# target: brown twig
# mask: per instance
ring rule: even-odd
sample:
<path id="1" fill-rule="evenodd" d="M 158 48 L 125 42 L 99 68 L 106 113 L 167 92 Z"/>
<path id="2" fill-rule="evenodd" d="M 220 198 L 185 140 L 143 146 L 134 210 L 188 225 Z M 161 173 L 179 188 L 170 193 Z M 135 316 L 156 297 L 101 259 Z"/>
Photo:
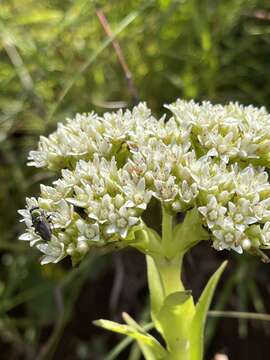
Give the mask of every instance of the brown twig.
<path id="1" fill-rule="evenodd" d="M 113 39 L 112 41 L 112 45 L 117 56 L 119 62 L 125 75 L 125 76 L 132 99 L 133 102 L 136 103 L 139 101 L 138 92 L 135 85 L 133 80 L 133 76 L 124 57 L 121 47 L 118 40 L 113 38 L 113 33 L 107 20 L 102 9 L 98 8 L 96 8 L 96 14 L 105 32 L 110 39 Z"/>

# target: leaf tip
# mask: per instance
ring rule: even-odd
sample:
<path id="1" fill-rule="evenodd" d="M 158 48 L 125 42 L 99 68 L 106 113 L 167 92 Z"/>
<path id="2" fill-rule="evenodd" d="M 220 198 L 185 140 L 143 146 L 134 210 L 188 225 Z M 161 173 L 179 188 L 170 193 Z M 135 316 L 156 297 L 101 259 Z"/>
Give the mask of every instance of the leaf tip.
<path id="1" fill-rule="evenodd" d="M 99 319 L 92 321 L 92 324 L 96 326 L 100 326 L 98 327 L 102 326 L 102 319 Z"/>

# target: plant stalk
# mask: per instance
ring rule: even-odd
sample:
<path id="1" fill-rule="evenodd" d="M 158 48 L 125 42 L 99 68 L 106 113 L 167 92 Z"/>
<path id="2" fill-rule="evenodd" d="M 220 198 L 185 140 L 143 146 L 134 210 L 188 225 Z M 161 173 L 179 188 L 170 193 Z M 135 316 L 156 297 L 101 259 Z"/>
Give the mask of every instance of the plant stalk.
<path id="1" fill-rule="evenodd" d="M 185 291 L 184 287 L 181 280 L 181 276 L 182 258 L 181 256 L 176 256 L 175 258 L 169 259 L 165 257 L 158 256 L 154 258 L 154 260 L 157 268 L 160 275 L 164 290 L 164 295 L 167 296 L 175 292 L 180 291 Z"/>

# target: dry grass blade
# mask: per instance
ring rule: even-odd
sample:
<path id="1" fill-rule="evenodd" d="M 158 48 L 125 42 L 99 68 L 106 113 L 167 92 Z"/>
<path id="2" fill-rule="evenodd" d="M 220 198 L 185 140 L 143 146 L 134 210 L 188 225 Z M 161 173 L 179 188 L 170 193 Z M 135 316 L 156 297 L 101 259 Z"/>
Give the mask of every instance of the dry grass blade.
<path id="1" fill-rule="evenodd" d="M 233 318 L 240 319 L 255 320 L 266 321 L 270 321 L 270 314 L 257 313 L 247 312 L 227 311 L 209 311 L 207 316 L 214 317 Z"/>
<path id="2" fill-rule="evenodd" d="M 82 66 L 78 71 L 75 76 L 71 79 L 61 93 L 58 100 L 50 112 L 48 117 L 48 121 L 50 121 L 58 108 L 60 104 L 73 86 L 76 81 L 89 67 L 97 58 L 102 51 L 106 49 L 121 32 L 138 17 L 141 13 L 143 11 L 153 2 L 150 0 L 142 7 L 139 10 L 131 12 L 118 26 L 112 36 L 104 41 L 100 46 L 98 46 L 96 50 Z"/>
<path id="3" fill-rule="evenodd" d="M 133 80 L 133 76 L 130 70 L 126 61 L 119 42 L 117 39 L 113 39 L 113 33 L 105 15 L 102 9 L 98 9 L 97 8 L 96 13 L 103 28 L 109 39 L 112 39 L 112 45 L 115 51 L 116 55 L 125 75 L 130 93 L 132 97 L 134 103 L 137 103 L 139 98 L 138 97 L 138 92 L 136 88 Z"/>

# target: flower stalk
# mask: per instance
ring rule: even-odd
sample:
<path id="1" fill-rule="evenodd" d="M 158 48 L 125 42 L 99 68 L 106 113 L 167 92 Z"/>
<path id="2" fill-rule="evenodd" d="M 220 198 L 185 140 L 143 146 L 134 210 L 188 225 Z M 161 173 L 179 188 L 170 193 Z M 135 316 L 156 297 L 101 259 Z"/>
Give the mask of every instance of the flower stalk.
<path id="1" fill-rule="evenodd" d="M 172 215 L 168 212 L 164 206 L 162 206 L 162 244 L 163 252 L 169 259 L 172 255 L 173 257 L 172 250 L 172 243 L 173 225 L 173 215 Z"/>
<path id="2" fill-rule="evenodd" d="M 184 291 L 184 287 L 181 280 L 182 255 L 178 255 L 172 258 L 168 258 L 165 256 L 158 256 L 154 257 L 154 261 L 157 268 L 160 274 L 161 280 L 164 288 L 164 292 L 165 296 L 167 296 L 175 292 L 180 291 Z M 151 281 L 151 279 L 148 280 Z"/>

